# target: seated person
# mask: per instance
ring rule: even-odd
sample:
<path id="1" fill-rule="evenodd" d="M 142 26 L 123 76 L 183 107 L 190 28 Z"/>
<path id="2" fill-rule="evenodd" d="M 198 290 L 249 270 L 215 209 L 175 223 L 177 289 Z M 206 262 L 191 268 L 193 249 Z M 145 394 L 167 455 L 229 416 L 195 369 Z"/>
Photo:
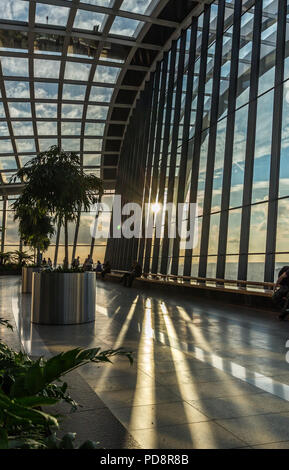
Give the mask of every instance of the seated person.
<path id="1" fill-rule="evenodd" d="M 99 273 L 101 273 L 103 269 L 102 270 L 102 265 L 100 261 L 98 259 L 95 271 Z"/>
<path id="2" fill-rule="evenodd" d="M 93 265 L 93 260 L 90 254 L 89 254 L 87 258 L 86 257 L 83 267 L 85 272 L 86 271 L 92 271 Z"/>
<path id="3" fill-rule="evenodd" d="M 287 315 L 288 315 L 287 310 L 288 305 L 289 301 L 289 266 L 284 266 L 280 271 L 276 283 L 274 287 L 274 292 L 272 298 L 272 300 L 277 307 L 281 308 L 281 312 L 279 316 L 279 320 L 284 320 Z"/>
<path id="4" fill-rule="evenodd" d="M 121 280 L 122 283 L 123 281 L 124 286 L 131 287 L 134 279 L 140 277 L 142 274 L 142 269 L 140 265 L 137 261 L 134 261 L 131 268 L 130 272 L 126 273 Z"/>
<path id="5" fill-rule="evenodd" d="M 109 261 L 105 261 L 102 268 L 101 275 L 104 280 L 106 274 L 111 272 L 111 266 Z"/>

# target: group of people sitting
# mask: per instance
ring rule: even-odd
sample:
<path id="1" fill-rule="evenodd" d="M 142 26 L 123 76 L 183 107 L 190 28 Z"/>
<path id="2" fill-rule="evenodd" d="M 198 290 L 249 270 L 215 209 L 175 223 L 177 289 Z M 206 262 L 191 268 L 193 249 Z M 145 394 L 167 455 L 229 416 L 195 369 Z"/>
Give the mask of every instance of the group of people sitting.
<path id="1" fill-rule="evenodd" d="M 50 256 L 47 261 L 46 258 L 43 258 L 41 262 L 41 264 L 43 267 L 47 267 L 52 268 L 53 264 L 52 265 L 52 260 L 50 258 Z"/>
<path id="2" fill-rule="evenodd" d="M 110 273 L 112 268 L 110 263 L 107 259 L 103 264 L 98 260 L 95 266 L 91 255 L 89 253 L 83 264 L 84 271 L 96 271 L 94 272 L 99 273 L 104 280 L 106 274 Z M 140 264 L 136 261 L 134 261 L 129 271 L 123 275 L 120 282 L 127 287 L 131 287 L 134 280 L 142 275 L 142 269 Z M 72 268 L 78 268 L 80 265 L 80 260 L 79 256 L 73 260 L 72 264 Z"/>
<path id="3" fill-rule="evenodd" d="M 84 271 L 94 271 L 102 274 L 100 275 L 104 278 L 106 274 L 111 272 L 111 266 L 109 261 L 105 261 L 103 264 L 98 260 L 95 267 L 94 266 L 93 258 L 92 258 L 91 254 L 88 254 L 88 255 L 84 262 L 82 267 Z M 79 256 L 73 260 L 72 264 L 72 268 L 76 268 L 80 267 L 80 258 Z"/>

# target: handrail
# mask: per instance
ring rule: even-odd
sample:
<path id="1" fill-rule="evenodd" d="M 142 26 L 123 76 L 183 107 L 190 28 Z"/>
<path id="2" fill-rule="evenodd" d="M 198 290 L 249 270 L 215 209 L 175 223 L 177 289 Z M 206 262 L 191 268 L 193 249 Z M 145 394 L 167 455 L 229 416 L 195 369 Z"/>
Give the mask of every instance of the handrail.
<path id="1" fill-rule="evenodd" d="M 171 280 L 176 281 L 180 280 L 185 281 L 197 281 L 195 282 L 205 283 L 228 284 L 247 287 L 247 286 L 256 287 L 262 287 L 266 290 L 272 290 L 275 284 L 271 282 L 266 282 L 243 280 L 222 279 L 218 278 L 208 278 L 193 276 L 187 276 L 167 274 L 157 273 L 143 273 L 142 277 L 155 279 L 156 278 L 160 278 L 160 280 L 167 281 Z M 114 273 L 126 273 L 129 271 L 111 269 Z"/>

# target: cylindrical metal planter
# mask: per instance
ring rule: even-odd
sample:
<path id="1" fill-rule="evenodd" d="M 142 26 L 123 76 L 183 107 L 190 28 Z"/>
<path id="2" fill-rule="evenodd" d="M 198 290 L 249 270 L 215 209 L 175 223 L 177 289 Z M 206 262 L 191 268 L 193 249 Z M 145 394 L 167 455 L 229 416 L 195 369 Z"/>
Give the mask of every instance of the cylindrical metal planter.
<path id="1" fill-rule="evenodd" d="M 32 278 L 33 272 L 38 272 L 42 269 L 40 267 L 36 267 L 26 266 L 24 267 L 22 267 L 22 293 L 31 293 L 32 291 Z"/>
<path id="2" fill-rule="evenodd" d="M 31 313 L 31 318 L 33 323 L 55 325 L 64 325 L 85 323 L 94 321 L 95 317 L 96 283 L 96 278 L 95 273 L 51 273 L 43 272 L 33 274 Z"/>

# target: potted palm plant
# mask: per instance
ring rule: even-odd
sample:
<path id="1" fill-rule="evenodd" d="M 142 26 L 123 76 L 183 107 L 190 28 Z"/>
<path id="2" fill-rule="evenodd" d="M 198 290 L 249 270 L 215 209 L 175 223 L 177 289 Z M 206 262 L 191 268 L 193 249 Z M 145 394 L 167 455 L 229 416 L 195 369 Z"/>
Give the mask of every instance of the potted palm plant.
<path id="1" fill-rule="evenodd" d="M 23 192 L 13 205 L 13 208 L 15 212 L 14 219 L 19 221 L 19 234 L 24 245 L 33 248 L 37 253 L 36 260 L 37 258 L 36 264 L 22 266 L 22 293 L 32 293 L 32 280 L 33 272 L 39 272 L 41 268 L 41 252 L 46 251 L 50 244 L 50 237 L 54 234 L 54 229 L 51 218 L 47 215 L 45 211 L 39 207 L 30 205 L 29 188 L 28 190 Z M 24 256 L 22 252 L 17 253 L 18 260 L 22 265 L 22 261 L 32 261 L 32 257 L 28 255 Z"/>
<path id="2" fill-rule="evenodd" d="M 32 295 L 32 321 L 36 323 L 49 324 L 72 324 L 93 321 L 95 314 L 95 298 L 96 282 L 94 273 L 77 271 L 69 269 L 68 250 L 69 243 L 68 230 L 68 224 L 77 220 L 79 209 L 85 212 L 89 211 L 92 205 L 99 203 L 103 192 L 101 180 L 92 174 L 86 174 L 81 165 L 80 157 L 75 152 L 65 152 L 57 146 L 52 146 L 50 149 L 37 155 L 16 173 L 15 177 L 26 182 L 22 195 L 29 202 L 29 206 L 41 211 L 51 217 L 55 224 L 64 228 L 65 246 L 65 258 L 62 270 L 48 270 L 33 274 Z"/>

